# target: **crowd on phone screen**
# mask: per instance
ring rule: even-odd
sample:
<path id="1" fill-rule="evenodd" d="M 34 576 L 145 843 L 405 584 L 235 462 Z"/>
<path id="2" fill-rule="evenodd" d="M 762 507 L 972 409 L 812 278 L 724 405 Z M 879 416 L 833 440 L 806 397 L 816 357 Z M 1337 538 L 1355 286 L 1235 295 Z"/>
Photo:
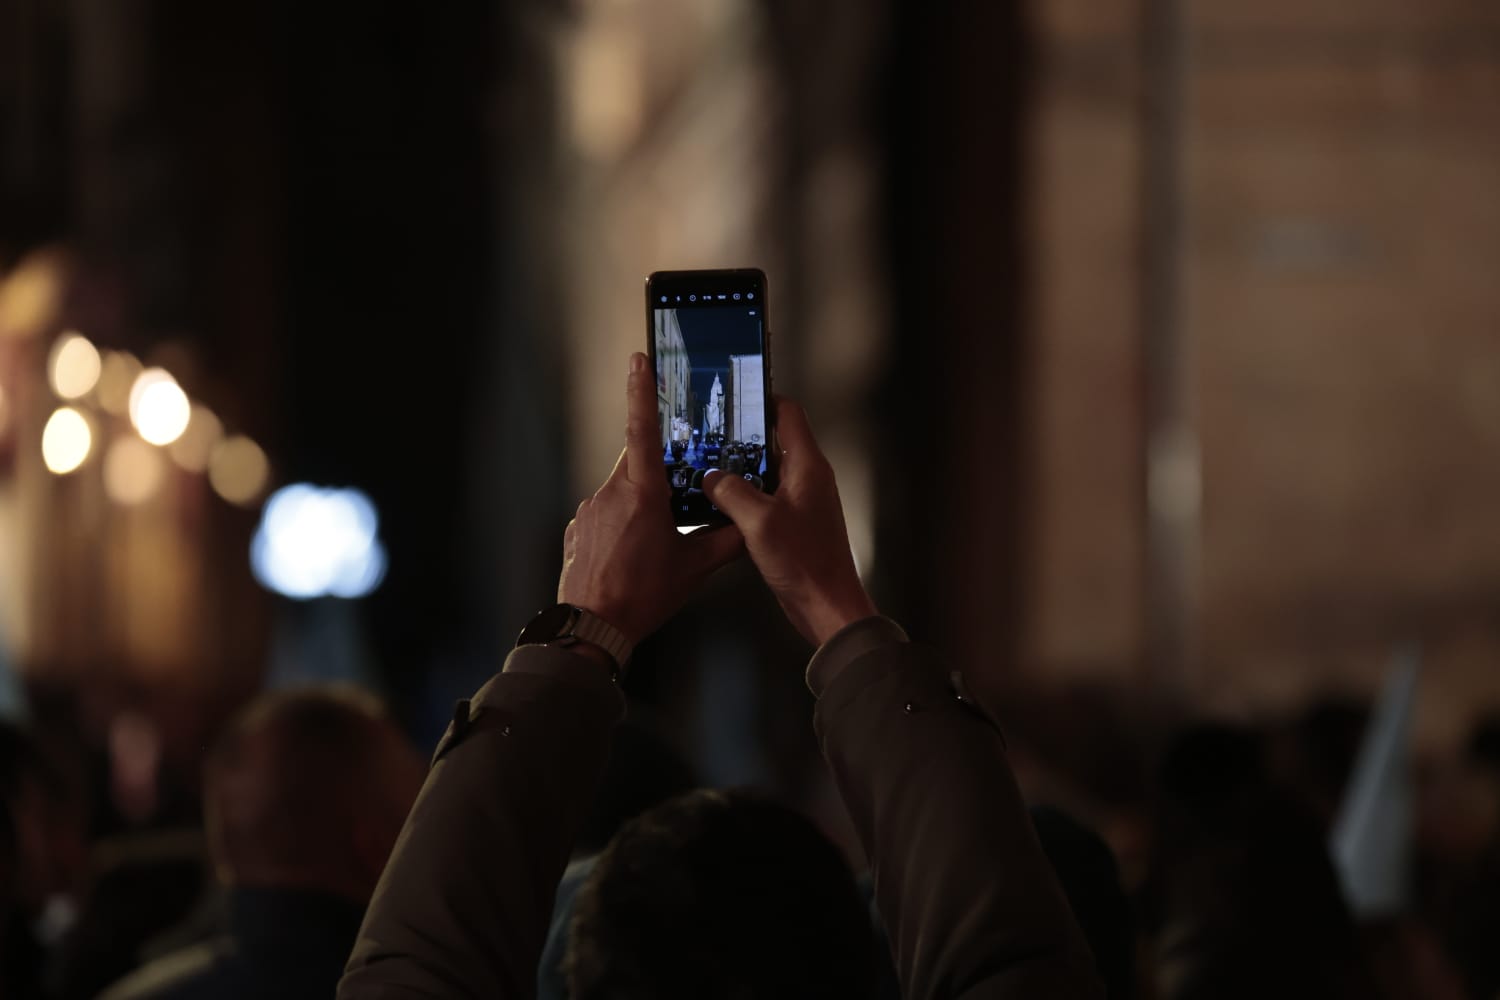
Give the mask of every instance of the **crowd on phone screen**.
<path id="1" fill-rule="evenodd" d="M 857 866 L 808 818 L 767 791 L 700 788 L 693 763 L 645 722 L 612 719 L 607 680 L 595 690 L 547 675 L 564 651 L 540 653 L 487 696 L 498 720 L 463 707 L 432 768 L 372 695 L 340 687 L 309 687 L 258 696 L 229 720 L 192 779 L 158 768 L 146 804 L 125 802 L 119 746 L 101 744 L 80 720 L 77 692 L 33 692 L 29 719 L 0 727 L 0 998 L 164 998 L 478 995 L 474 983 L 501 983 L 494 995 L 560 997 L 800 997 L 995 996 L 1428 998 L 1500 998 L 1500 717 L 1476 729 L 1461 766 L 1419 773 L 1403 906 L 1373 915 L 1352 906 L 1327 847 L 1360 748 L 1366 707 L 1330 701 L 1296 718 L 1253 725 L 1201 722 L 1132 735 L 1121 756 L 1155 761 L 1132 801 L 1103 801 L 1081 786 L 1065 807 L 1036 802 L 1014 814 L 980 801 L 960 804 L 988 845 L 925 815 L 881 815 L 953 790 L 1010 795 L 1001 704 L 980 708 L 950 682 L 940 653 L 891 653 L 843 650 L 851 664 L 819 693 L 818 735 L 857 827 L 870 835 Z M 515 747 L 546 747 L 550 738 L 587 743 L 597 731 L 605 743 L 572 756 L 495 763 Z M 894 726 L 938 742 L 932 757 L 891 758 Z M 1090 820 L 1123 816 L 1137 839 L 1120 858 Z M 493 943 L 532 967 L 509 985 L 483 955 Z M 511 849 L 556 865 L 560 879 L 507 868 Z M 539 841 L 531 811 L 556 813 L 567 842 Z M 881 693 L 896 673 L 921 671 L 920 695 Z M 603 778 L 566 796 L 596 750 Z"/>

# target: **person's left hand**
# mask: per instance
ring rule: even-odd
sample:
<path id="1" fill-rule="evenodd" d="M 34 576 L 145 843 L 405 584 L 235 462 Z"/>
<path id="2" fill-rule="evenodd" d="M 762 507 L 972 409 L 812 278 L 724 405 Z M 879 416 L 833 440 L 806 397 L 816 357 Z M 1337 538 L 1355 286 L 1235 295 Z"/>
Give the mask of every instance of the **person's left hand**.
<path id="1" fill-rule="evenodd" d="M 626 446 L 610 476 L 596 493 L 580 505 L 564 536 L 564 559 L 558 590 L 558 602 L 582 607 L 620 630 L 633 645 L 672 616 L 709 574 L 743 553 L 744 543 L 739 529 L 731 525 L 701 529 L 688 535 L 679 534 L 672 517 L 658 422 L 656 384 L 645 354 L 632 354 L 627 382 Z"/>

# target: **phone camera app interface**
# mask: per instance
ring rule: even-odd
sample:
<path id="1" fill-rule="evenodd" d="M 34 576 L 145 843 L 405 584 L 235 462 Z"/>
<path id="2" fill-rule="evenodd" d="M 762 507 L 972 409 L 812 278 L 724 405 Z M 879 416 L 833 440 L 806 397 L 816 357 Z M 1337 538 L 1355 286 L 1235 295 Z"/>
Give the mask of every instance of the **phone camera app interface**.
<path id="1" fill-rule="evenodd" d="M 759 311 L 735 305 L 726 294 L 722 305 L 712 296 L 700 295 L 703 304 L 693 308 L 655 308 L 654 313 L 659 415 L 662 438 L 662 456 L 676 511 L 685 516 L 706 515 L 712 509 L 701 489 L 705 473 L 715 469 L 742 477 L 764 491 L 767 466 L 767 433 L 762 323 Z"/>

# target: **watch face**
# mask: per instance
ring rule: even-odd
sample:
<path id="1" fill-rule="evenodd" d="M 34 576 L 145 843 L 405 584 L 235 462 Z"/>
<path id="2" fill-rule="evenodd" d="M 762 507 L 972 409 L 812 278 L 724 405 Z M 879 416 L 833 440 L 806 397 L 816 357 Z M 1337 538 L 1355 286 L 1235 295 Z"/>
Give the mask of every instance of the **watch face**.
<path id="1" fill-rule="evenodd" d="M 570 633 L 578 615 L 578 609 L 568 604 L 559 604 L 538 613 L 523 629 L 517 639 L 517 645 L 538 644 L 547 643 L 559 637 Z"/>

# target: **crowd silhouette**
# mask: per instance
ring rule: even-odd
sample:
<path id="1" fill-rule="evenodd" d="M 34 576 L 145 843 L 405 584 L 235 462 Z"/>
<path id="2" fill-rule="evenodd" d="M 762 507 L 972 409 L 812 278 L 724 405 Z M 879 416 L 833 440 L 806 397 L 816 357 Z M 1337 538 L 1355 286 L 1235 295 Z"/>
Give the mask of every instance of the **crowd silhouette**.
<path id="1" fill-rule="evenodd" d="M 767 496 L 740 476 L 713 471 L 699 484 L 734 523 L 684 536 L 673 526 L 645 357 L 632 358 L 625 449 L 612 477 L 580 507 L 563 540 L 559 602 L 583 610 L 540 636 L 530 628 L 480 691 L 460 704 L 429 765 L 371 694 L 343 686 L 307 686 L 260 695 L 232 717 L 206 754 L 196 795 L 158 790 L 145 822 L 128 822 L 64 710 L 0 729 L 0 885 L 5 907 L 0 995 L 18 1000 L 89 998 L 536 996 L 546 998 L 1026 997 L 1197 998 L 1476 998 L 1500 996 L 1500 723 L 1481 725 L 1468 746 L 1467 766 L 1489 808 L 1487 826 L 1454 853 L 1440 814 L 1414 818 L 1398 853 L 1397 906 L 1374 910 L 1329 849 L 1355 783 L 1379 801 L 1381 773 L 1363 764 L 1378 743 L 1371 717 L 1399 718 L 1400 705 L 1318 704 L 1297 719 L 1251 724 L 1202 720 L 1163 734 L 1139 809 L 1147 839 L 1129 871 L 1082 806 L 1024 801 L 1006 750 L 1005 708 L 975 702 L 957 665 L 879 614 L 854 569 L 832 472 L 797 404 L 779 401 L 782 488 Z M 648 725 L 629 719 L 618 682 L 631 648 L 671 618 L 711 572 L 748 557 L 814 652 L 805 673 L 815 700 L 808 717 L 859 842 L 852 856 L 803 812 L 765 790 L 700 788 L 695 765 Z"/>

